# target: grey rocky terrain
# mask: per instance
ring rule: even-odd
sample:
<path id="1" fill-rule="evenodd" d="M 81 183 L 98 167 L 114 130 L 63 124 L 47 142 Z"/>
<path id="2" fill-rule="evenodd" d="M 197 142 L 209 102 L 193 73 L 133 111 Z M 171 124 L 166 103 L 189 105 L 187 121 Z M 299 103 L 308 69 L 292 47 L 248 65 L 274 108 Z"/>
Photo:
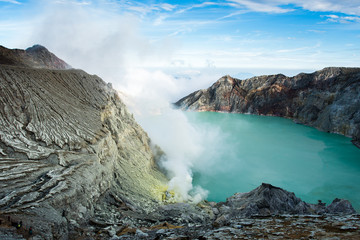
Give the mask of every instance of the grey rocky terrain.
<path id="1" fill-rule="evenodd" d="M 347 200 L 336 199 L 326 207 L 324 203 L 310 204 L 304 202 L 292 193 L 271 185 L 265 183 L 248 193 L 238 193 L 228 198 L 225 203 L 204 202 L 195 207 L 202 208 L 202 214 L 194 214 L 194 207 L 186 204 L 174 204 L 160 207 L 160 217 L 165 209 L 167 219 L 158 219 L 163 223 L 151 226 L 141 225 L 136 227 L 118 228 L 117 236 L 112 236 L 112 240 L 121 239 L 357 239 L 360 233 L 360 218 Z M 209 219 L 203 216 L 204 211 L 208 213 Z M 157 219 L 155 215 L 152 219 Z"/>
<path id="2" fill-rule="evenodd" d="M 264 115 L 284 117 L 292 119 L 299 123 L 315 127 L 323 131 L 338 133 L 352 138 L 355 145 L 360 146 L 360 68 L 347 68 L 331 67 L 309 74 L 302 73 L 292 77 L 288 77 L 281 74 L 275 75 L 253 77 L 249 79 L 243 80 L 236 79 L 229 76 L 222 77 L 207 89 L 197 91 L 179 100 L 175 105 L 184 110 L 205 111 L 218 111 Z"/>
<path id="3" fill-rule="evenodd" d="M 360 234 L 360 218 L 347 200 L 335 199 L 330 205 L 305 203 L 292 193 L 268 184 L 263 184 L 249 193 L 236 194 L 219 203 L 203 201 L 198 204 L 172 202 L 166 195 L 167 178 L 157 167 L 156 149 L 145 132 L 136 122 L 113 88 L 97 76 L 90 75 L 81 70 L 67 69 L 69 65 L 58 64 L 60 60 L 43 47 L 37 46 L 30 51 L 2 49 L 0 59 L 0 239 L 255 239 L 341 238 L 356 239 Z"/>
<path id="4" fill-rule="evenodd" d="M 34 230 L 44 236 L 67 236 L 71 230 L 67 226 L 76 226 L 87 221 L 96 211 L 97 202 L 106 195 L 118 196 L 125 203 L 145 211 L 162 199 L 162 193 L 158 190 L 168 183 L 166 177 L 157 170 L 149 138 L 127 110 L 114 89 L 97 76 L 90 75 L 80 70 L 61 70 L 49 69 L 47 65 L 40 68 L 37 61 L 35 67 L 24 67 L 23 64 L 0 65 L 0 190 L 0 209 L 2 215 L 10 215 L 17 220 L 21 219 L 25 225 L 33 225 Z M 43 46 L 39 54 L 43 54 Z"/>

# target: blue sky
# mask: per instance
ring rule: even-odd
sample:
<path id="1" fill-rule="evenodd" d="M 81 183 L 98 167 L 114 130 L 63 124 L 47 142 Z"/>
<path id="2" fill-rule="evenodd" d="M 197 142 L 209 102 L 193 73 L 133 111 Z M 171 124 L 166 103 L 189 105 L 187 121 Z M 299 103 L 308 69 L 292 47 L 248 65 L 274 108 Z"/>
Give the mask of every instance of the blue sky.
<path id="1" fill-rule="evenodd" d="M 109 37 L 117 31 L 121 32 L 117 36 L 122 45 L 126 42 L 126 49 L 120 49 L 127 54 L 118 57 L 146 67 L 181 67 L 186 68 L 205 67 L 253 69 L 320 69 L 327 66 L 359 66 L 360 58 L 360 0 L 304 0 L 300 1 L 290 0 L 252 0 L 202 1 L 132 1 L 110 0 L 68 0 L 44 1 L 0 0 L 0 44 L 13 48 L 24 48 L 35 43 L 43 44 L 56 53 L 68 58 L 66 51 L 72 52 L 76 42 L 82 45 L 81 37 L 90 38 L 83 32 L 78 35 L 74 29 L 69 36 L 61 42 L 57 42 L 60 32 L 67 32 L 66 28 L 79 28 L 83 26 L 90 32 Z M 136 30 L 124 30 L 127 26 Z M 97 48 L 95 44 L 87 48 Z M 74 27 L 79 21 L 82 25 Z M 92 34 L 91 39 L 98 38 Z M 142 59 L 140 55 L 145 56 L 146 60 Z M 112 46 L 117 44 L 109 41 Z M 62 26 L 61 16 L 64 18 Z"/>

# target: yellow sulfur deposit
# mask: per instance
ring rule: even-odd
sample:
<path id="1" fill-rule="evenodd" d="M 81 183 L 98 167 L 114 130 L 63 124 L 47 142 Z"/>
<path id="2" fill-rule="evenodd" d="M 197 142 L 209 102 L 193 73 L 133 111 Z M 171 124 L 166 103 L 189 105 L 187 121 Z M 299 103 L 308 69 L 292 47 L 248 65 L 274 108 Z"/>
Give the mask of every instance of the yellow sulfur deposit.
<path id="1" fill-rule="evenodd" d="M 175 199 L 175 192 L 172 190 L 168 190 L 168 186 L 166 185 L 161 185 L 163 186 L 158 186 L 158 187 L 153 189 L 153 193 L 157 198 L 158 201 L 163 202 L 168 202 L 168 203 L 172 202 L 176 202 Z"/>

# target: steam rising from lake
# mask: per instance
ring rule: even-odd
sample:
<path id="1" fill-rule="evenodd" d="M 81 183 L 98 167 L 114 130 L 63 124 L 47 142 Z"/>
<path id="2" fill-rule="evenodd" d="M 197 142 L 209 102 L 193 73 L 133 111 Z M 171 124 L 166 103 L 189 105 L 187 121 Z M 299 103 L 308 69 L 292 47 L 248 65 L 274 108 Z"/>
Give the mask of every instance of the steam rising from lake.
<path id="1" fill-rule="evenodd" d="M 192 168 L 203 164 L 210 165 L 206 158 L 207 154 L 213 154 L 204 148 L 204 144 L 215 147 L 218 140 L 216 130 L 190 124 L 183 112 L 172 109 L 171 102 L 194 90 L 194 86 L 205 85 L 214 80 L 214 75 L 210 78 L 202 77 L 199 72 L 195 72 L 196 79 L 192 79 L 193 73 L 176 72 L 181 77 L 176 77 L 163 71 L 146 69 L 141 66 L 148 66 L 152 61 L 158 63 L 171 61 L 171 55 L 178 45 L 176 39 L 165 39 L 153 42 L 143 37 L 139 32 L 139 21 L 134 15 L 126 15 L 120 16 L 104 10 L 85 5 L 70 6 L 65 2 L 62 6 L 49 4 L 47 8 L 47 14 L 41 21 L 40 27 L 34 29 L 34 34 L 29 44 L 38 43 L 44 45 L 75 68 L 80 68 L 90 73 L 98 75 L 108 82 L 112 82 L 114 88 L 119 90 L 123 99 L 143 127 L 148 133 L 153 142 L 161 147 L 166 154 L 160 164 L 167 172 L 170 179 L 169 190 L 175 190 L 177 201 L 184 201 L 188 200 L 197 202 L 207 197 L 207 191 L 198 186 L 194 188 L 192 181 Z M 195 84 L 191 83 L 196 80 Z"/>

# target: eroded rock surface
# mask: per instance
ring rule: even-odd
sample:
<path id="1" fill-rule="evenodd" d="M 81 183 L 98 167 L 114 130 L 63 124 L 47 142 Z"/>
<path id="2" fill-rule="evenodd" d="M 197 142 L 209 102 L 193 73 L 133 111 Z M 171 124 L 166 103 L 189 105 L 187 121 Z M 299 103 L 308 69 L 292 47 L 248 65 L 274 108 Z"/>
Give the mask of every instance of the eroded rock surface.
<path id="1" fill-rule="evenodd" d="M 157 170 L 148 136 L 136 122 L 111 86 L 98 77 L 79 70 L 59 70 L 44 68 L 48 65 L 41 64 L 41 68 L 28 67 L 34 65 L 38 66 L 39 59 L 43 59 L 43 48 L 24 51 L 15 50 L 13 55 L 9 56 L 12 50 L 7 50 L 6 59 L 16 59 L 19 54 L 31 55 L 32 59 L 25 57 L 27 64 L 16 62 L 12 65 L 0 65 L 0 210 L 2 216 L 9 216 L 17 221 L 22 220 L 24 225 L 32 226 L 34 232 L 41 235 L 41 239 L 67 239 L 76 226 L 87 223 L 98 207 L 110 200 L 103 196 L 111 194 L 118 197 L 123 204 L 140 211 L 148 211 L 160 202 L 162 195 L 160 190 L 167 182 L 165 176 Z"/>
<path id="2" fill-rule="evenodd" d="M 219 208 L 219 216 L 228 215 L 228 218 L 234 218 L 254 216 L 263 216 L 287 214 L 297 215 L 314 214 L 355 214 L 356 212 L 349 201 L 341 199 L 335 199 L 330 205 L 326 206 L 323 204 L 309 204 L 296 197 L 295 194 L 269 184 L 264 183 L 260 186 L 249 193 L 238 193 L 228 198 L 225 203 L 220 203 L 216 206 Z"/>
<path id="3" fill-rule="evenodd" d="M 264 183 L 249 193 L 238 193 L 228 198 L 226 202 L 215 203 L 211 202 L 203 202 L 195 206 L 184 204 L 171 204 L 161 207 L 157 212 L 162 214 L 152 216 L 151 220 L 158 220 L 153 223 L 131 224 L 113 227 L 112 231 L 107 231 L 112 240 L 125 239 L 339 239 L 357 239 L 360 233 L 360 217 L 348 201 L 336 199 L 328 206 L 322 203 L 316 204 L 309 204 L 296 197 L 295 194 L 269 184 Z M 127 220 L 132 222 L 131 218 Z"/>
<path id="4" fill-rule="evenodd" d="M 309 74 L 302 73 L 293 77 L 287 77 L 281 74 L 275 75 L 254 77 L 249 79 L 243 80 L 236 79 L 229 76 L 222 77 L 209 88 L 205 90 L 199 90 L 183 98 L 174 104 L 184 110 L 207 111 L 218 111 L 264 115 L 279 116 L 293 119 L 297 122 L 318 128 L 320 130 L 342 134 L 353 138 L 354 144 L 359 146 L 360 134 L 360 68 L 341 68 L 331 67 Z"/>
<path id="5" fill-rule="evenodd" d="M 304 215 L 299 216 L 289 215 L 277 215 L 279 216 L 259 217 L 255 216 L 229 221 L 227 225 L 215 228 L 210 226 L 202 225 L 187 226 L 185 227 L 171 225 L 165 222 L 149 228 L 145 227 L 140 228 L 141 234 L 139 234 L 139 229 L 127 228 L 118 232 L 118 235 L 113 236 L 110 240 L 131 239 L 148 239 L 152 240 L 157 239 L 163 239 L 186 240 L 195 239 L 204 240 L 227 239 L 231 240 L 236 239 L 291 239 L 342 239 L 357 240 L 360 234 L 360 215 L 344 216 L 346 217 L 334 216 Z"/>

